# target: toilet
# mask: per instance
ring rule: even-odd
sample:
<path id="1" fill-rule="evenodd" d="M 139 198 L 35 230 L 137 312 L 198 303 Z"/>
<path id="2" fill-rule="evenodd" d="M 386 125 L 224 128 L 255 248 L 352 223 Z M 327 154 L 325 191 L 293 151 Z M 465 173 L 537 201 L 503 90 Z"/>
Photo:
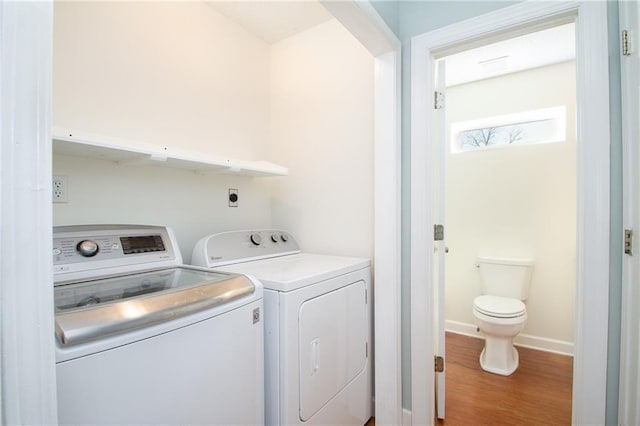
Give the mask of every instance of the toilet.
<path id="1" fill-rule="evenodd" d="M 479 329 L 485 336 L 485 346 L 480 356 L 480 365 L 483 370 L 493 373 L 506 376 L 511 375 L 519 366 L 519 355 L 513 344 L 513 340 L 523 329 L 527 316 L 526 307 L 524 303 L 528 296 L 534 261 L 529 259 L 514 259 L 479 257 L 477 264 L 480 273 L 481 295 L 475 298 L 473 304 L 473 314 Z"/>

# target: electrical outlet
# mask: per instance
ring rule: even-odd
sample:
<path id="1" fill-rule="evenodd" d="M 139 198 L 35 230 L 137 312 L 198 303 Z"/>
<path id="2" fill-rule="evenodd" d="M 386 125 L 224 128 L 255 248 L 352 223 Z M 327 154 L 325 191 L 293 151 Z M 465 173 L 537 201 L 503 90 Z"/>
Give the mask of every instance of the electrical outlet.
<path id="1" fill-rule="evenodd" d="M 67 176 L 63 175 L 53 175 L 52 182 L 52 199 L 54 203 L 64 203 L 68 202 L 68 181 Z"/>
<path id="2" fill-rule="evenodd" d="M 228 199 L 228 203 L 229 207 L 238 207 L 238 189 L 234 189 L 230 188 L 229 190 Z"/>

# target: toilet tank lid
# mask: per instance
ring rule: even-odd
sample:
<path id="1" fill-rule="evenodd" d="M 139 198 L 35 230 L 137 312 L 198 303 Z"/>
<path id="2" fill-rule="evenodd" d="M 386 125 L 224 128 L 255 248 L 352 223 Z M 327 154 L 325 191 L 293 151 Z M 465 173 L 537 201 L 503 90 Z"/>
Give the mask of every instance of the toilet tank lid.
<path id="1" fill-rule="evenodd" d="M 480 312 L 490 316 L 499 317 L 513 317 L 520 316 L 526 312 L 526 305 L 521 301 L 517 299 L 490 295 L 482 295 L 474 298 L 474 307 Z"/>
<path id="2" fill-rule="evenodd" d="M 508 258 L 488 257 L 478 256 L 478 263 L 486 263 L 506 265 L 523 266 L 531 266 L 535 263 L 533 259 L 523 258 Z"/>

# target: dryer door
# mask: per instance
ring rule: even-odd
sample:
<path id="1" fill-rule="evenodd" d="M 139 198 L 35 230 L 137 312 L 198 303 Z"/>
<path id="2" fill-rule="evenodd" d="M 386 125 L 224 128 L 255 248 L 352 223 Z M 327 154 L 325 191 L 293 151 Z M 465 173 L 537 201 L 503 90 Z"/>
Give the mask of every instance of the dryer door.
<path id="1" fill-rule="evenodd" d="M 365 284 L 362 280 L 304 302 L 299 311 L 299 347 L 300 361 L 299 365 L 300 395 L 300 419 L 305 422 L 311 417 L 337 394 L 365 368 L 367 355 L 367 318 Z"/>

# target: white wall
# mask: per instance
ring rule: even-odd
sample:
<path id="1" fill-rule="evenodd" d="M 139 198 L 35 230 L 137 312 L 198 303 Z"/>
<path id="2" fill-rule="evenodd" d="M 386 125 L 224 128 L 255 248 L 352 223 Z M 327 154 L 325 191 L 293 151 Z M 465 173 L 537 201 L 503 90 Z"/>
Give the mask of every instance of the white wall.
<path id="1" fill-rule="evenodd" d="M 209 234 L 231 230 L 271 227 L 269 184 L 265 179 L 218 175 L 204 176 L 185 170 L 156 167 L 119 166 L 111 162 L 94 159 L 84 159 L 68 156 L 55 156 L 53 160 L 54 174 L 68 175 L 68 185 L 69 203 L 53 203 L 55 225 L 96 223 L 135 224 L 151 224 L 171 226 L 174 230 L 185 262 L 190 262 L 191 252 L 197 240 Z M 229 208 L 227 196 L 229 187 L 239 189 L 239 202 L 236 208 Z"/>
<path id="2" fill-rule="evenodd" d="M 447 155 L 446 239 L 451 251 L 447 258 L 446 319 L 473 325 L 472 299 L 480 294 L 479 275 L 474 265 L 478 255 L 508 257 L 531 257 L 536 261 L 527 308 L 529 316 L 523 334 L 573 343 L 573 332 L 576 256 L 576 184 L 575 63 L 574 61 L 453 87 L 447 89 L 447 123 L 563 105 L 567 106 L 567 138 L 565 142 L 533 145 L 509 146 L 504 148 L 460 153 Z"/>
<path id="3" fill-rule="evenodd" d="M 305 251 L 343 255 L 371 257 L 373 250 L 373 74 L 374 68 L 372 55 L 336 21 L 332 20 L 273 45 L 272 50 L 271 93 L 272 157 L 276 163 L 287 164 L 291 176 L 273 182 L 273 214 L 274 226 L 288 229 L 295 235 Z"/>
<path id="4" fill-rule="evenodd" d="M 54 125 L 75 130 L 242 159 L 268 160 L 289 167 L 290 176 L 274 178 L 253 178 L 196 175 L 186 171 L 148 167 L 122 166 L 104 161 L 61 156 L 54 157 L 54 173 L 69 176 L 69 203 L 54 205 L 54 225 L 89 223 L 155 223 L 174 227 L 186 262 L 190 260 L 191 250 L 197 239 L 214 232 L 255 227 L 278 227 L 291 231 L 306 251 L 372 257 L 373 245 L 373 57 L 334 19 L 270 46 L 200 2 L 55 2 L 54 87 Z M 227 188 L 240 189 L 239 208 L 227 208 Z"/>
<path id="5" fill-rule="evenodd" d="M 53 100 L 54 126 L 172 147 L 204 151 L 246 160 L 263 160 L 268 140 L 269 116 L 269 46 L 202 2 L 70 2 L 56 1 L 54 12 L 54 61 Z"/>
<path id="6" fill-rule="evenodd" d="M 201 2 L 56 2 L 54 28 L 54 126 L 160 145 L 172 148 L 192 150 L 249 160 L 267 159 L 269 136 L 269 94 L 270 54 L 268 45 Z M 264 179 L 217 175 L 205 176 L 182 170 L 149 167 L 119 166 L 110 162 L 66 156 L 54 156 L 53 173 L 67 175 L 69 180 L 69 203 L 53 205 L 54 224 L 129 223 L 168 225 L 174 227 L 185 262 L 190 260 L 192 247 L 199 238 L 214 232 L 255 227 L 271 227 L 271 209 L 270 190 Z M 239 188 L 239 207 L 227 207 L 228 188 Z"/>

